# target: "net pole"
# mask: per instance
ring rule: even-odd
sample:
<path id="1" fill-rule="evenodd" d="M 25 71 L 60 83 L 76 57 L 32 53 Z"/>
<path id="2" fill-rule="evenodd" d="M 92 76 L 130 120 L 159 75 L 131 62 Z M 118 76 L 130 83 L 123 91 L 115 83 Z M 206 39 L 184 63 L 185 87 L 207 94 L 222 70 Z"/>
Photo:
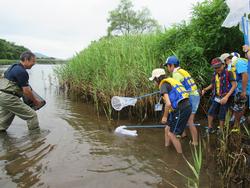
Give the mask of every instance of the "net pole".
<path id="1" fill-rule="evenodd" d="M 241 21 L 242 25 L 242 29 L 244 38 L 244 43 L 245 45 L 249 45 L 248 38 L 248 23 L 246 18 L 244 17 L 246 16 L 242 16 Z"/>
<path id="2" fill-rule="evenodd" d="M 151 93 L 140 96 L 136 97 L 135 98 L 139 99 L 150 96 L 160 93 L 160 91 L 156 91 L 156 92 Z"/>

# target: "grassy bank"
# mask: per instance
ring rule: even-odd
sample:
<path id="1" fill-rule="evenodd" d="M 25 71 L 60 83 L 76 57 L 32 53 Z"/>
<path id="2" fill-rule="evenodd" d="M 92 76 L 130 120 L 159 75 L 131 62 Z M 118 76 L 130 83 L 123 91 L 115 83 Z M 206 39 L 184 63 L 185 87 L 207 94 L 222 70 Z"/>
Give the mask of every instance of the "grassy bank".
<path id="1" fill-rule="evenodd" d="M 4 59 L 0 59 L 0 65 L 8 65 L 13 64 L 18 62 L 18 60 L 12 60 Z"/>
<path id="2" fill-rule="evenodd" d="M 190 46 L 185 53 L 181 53 L 182 47 L 174 51 L 171 49 L 172 45 L 168 44 L 165 33 L 158 33 L 154 34 L 130 36 L 125 36 L 108 38 L 104 38 L 97 42 L 93 42 L 90 46 L 79 53 L 66 65 L 61 68 L 58 72 L 59 77 L 62 83 L 70 87 L 70 91 L 73 93 L 77 93 L 88 99 L 91 98 L 95 103 L 98 110 L 104 110 L 110 118 L 112 114 L 112 109 L 110 105 L 111 96 L 139 96 L 159 89 L 154 87 L 154 83 L 148 80 L 154 68 L 163 67 L 163 64 L 168 56 L 176 52 L 182 61 L 181 66 L 189 70 L 197 81 L 198 85 L 202 85 L 210 78 L 207 76 L 211 71 L 209 64 L 203 57 L 203 59 L 199 58 L 200 53 L 195 54 L 194 46 Z M 138 101 L 136 106 L 131 109 L 137 118 L 144 117 L 146 111 L 149 116 L 154 115 L 153 108 L 157 98 L 153 97 L 149 97 L 142 100 Z M 162 50 L 161 46 L 164 41 L 170 47 L 166 50 Z M 186 54 L 192 55 L 196 59 L 190 60 L 186 59 Z M 171 30 L 167 32 L 173 32 Z"/>
<path id="3" fill-rule="evenodd" d="M 156 54 L 154 52 L 154 46 L 158 40 L 156 35 L 139 35 L 137 36 L 126 36 L 103 39 L 97 42 L 93 42 L 90 46 L 75 56 L 69 63 L 59 70 L 59 76 L 63 82 L 68 84 L 72 91 L 77 91 L 81 94 L 87 96 L 91 96 L 97 105 L 100 101 L 105 110 L 110 112 L 110 100 L 113 95 L 124 96 L 138 96 L 153 91 L 154 89 L 153 83 L 150 83 L 148 79 L 150 76 L 152 69 L 159 66 Z M 141 105 L 145 108 L 146 103 Z"/>
<path id="4" fill-rule="evenodd" d="M 67 60 L 53 59 L 47 59 L 49 58 L 45 59 L 37 58 L 36 60 L 37 64 L 64 64 L 68 62 Z"/>
<path id="5" fill-rule="evenodd" d="M 191 74 L 200 88 L 209 84 L 212 74 L 212 70 L 209 64 L 212 58 L 216 57 L 225 52 L 240 51 L 242 43 L 242 34 L 238 28 L 222 28 L 221 25 L 229 10 L 223 0 L 211 0 L 198 3 L 193 9 L 193 14 L 189 23 L 183 22 L 158 33 L 145 35 L 129 36 L 105 37 L 98 41 L 94 42 L 84 49 L 78 54 L 65 66 L 59 71 L 59 75 L 61 82 L 68 85 L 73 94 L 77 93 L 86 98 L 94 100 L 98 110 L 100 105 L 105 109 L 109 116 L 111 115 L 110 98 L 115 95 L 124 96 L 137 96 L 157 90 L 148 80 L 152 70 L 155 68 L 161 67 L 167 56 L 175 54 L 181 60 L 181 67 L 188 70 Z M 133 110 L 137 111 L 140 117 L 144 112 L 152 110 L 152 98 L 147 98 L 138 103 Z"/>
<path id="6" fill-rule="evenodd" d="M 38 64 L 64 64 L 68 62 L 66 60 L 50 59 L 37 59 L 36 62 Z M 18 60 L 14 60 L 4 59 L 0 59 L 0 65 L 8 65 L 12 64 L 17 63 L 20 61 Z"/>

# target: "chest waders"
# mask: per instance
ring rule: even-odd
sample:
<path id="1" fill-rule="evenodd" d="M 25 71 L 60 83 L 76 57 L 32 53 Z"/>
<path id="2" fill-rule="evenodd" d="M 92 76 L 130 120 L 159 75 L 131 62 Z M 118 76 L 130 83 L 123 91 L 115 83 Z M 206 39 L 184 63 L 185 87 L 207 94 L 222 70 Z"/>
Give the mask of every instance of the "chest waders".
<path id="1" fill-rule="evenodd" d="M 14 82 L 10 81 L 5 78 L 1 79 L 0 80 L 0 130 L 7 130 L 12 122 L 15 116 L 15 115 L 24 120 L 27 122 L 28 129 L 30 130 L 34 129 L 39 128 L 39 125 L 37 115 L 35 111 L 30 107 L 23 102 L 20 98 L 23 94 L 22 89 Z"/>

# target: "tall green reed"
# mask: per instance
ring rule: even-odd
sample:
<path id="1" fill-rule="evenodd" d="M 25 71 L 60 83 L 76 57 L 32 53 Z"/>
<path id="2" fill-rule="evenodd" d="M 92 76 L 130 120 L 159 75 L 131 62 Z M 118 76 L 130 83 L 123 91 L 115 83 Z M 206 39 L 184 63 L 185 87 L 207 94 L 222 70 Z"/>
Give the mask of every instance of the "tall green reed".
<path id="1" fill-rule="evenodd" d="M 183 177 L 187 180 L 187 187 L 194 188 L 199 188 L 200 182 L 200 175 L 202 164 L 202 154 L 201 139 L 199 142 L 199 145 L 196 147 L 191 148 L 192 157 L 193 161 L 193 165 L 183 154 L 183 157 L 191 171 L 193 175 L 192 177 L 190 176 L 185 175 L 179 171 L 178 170 L 174 170 L 175 172 Z"/>
<path id="2" fill-rule="evenodd" d="M 220 143 L 218 149 L 217 158 L 218 170 L 222 179 L 222 186 L 225 187 L 230 187 L 231 184 L 236 177 L 239 177 L 239 179 L 244 179 L 247 166 L 246 163 L 246 156 L 242 148 L 241 139 L 242 136 L 240 132 L 235 133 L 231 131 L 230 122 L 231 117 L 233 113 L 229 111 L 226 116 L 225 124 L 223 129 L 221 129 L 221 138 L 219 138 Z"/>
<path id="3" fill-rule="evenodd" d="M 73 57 L 67 65 L 61 67 L 58 72 L 61 82 L 70 86 L 70 91 L 79 93 L 85 96 L 91 96 L 98 109 L 103 110 L 109 115 L 112 110 L 110 105 L 109 105 L 111 97 L 116 95 L 121 96 L 130 96 L 128 97 L 139 96 L 148 93 L 158 89 L 148 79 L 151 75 L 152 69 L 162 67 L 163 63 L 168 56 L 173 54 L 176 49 L 177 44 L 164 41 L 160 32 L 155 34 L 139 35 L 131 35 L 115 37 L 107 37 L 93 42 L 85 49 Z M 177 54 L 181 59 L 181 66 L 190 68 L 191 66 L 193 70 L 199 70 L 199 79 L 205 75 L 206 68 L 207 66 L 205 60 L 199 61 L 200 56 L 191 56 L 192 48 L 190 53 L 186 53 L 187 46 L 179 46 L 186 49 L 177 51 L 183 55 Z M 157 100 L 153 97 L 149 97 L 139 101 L 135 107 L 127 109 L 138 118 L 143 119 L 147 113 L 147 115 L 154 115 L 153 104 Z M 165 45 L 165 51 L 158 46 Z M 191 58 L 187 58 L 190 54 Z"/>
<path id="4" fill-rule="evenodd" d="M 97 42 L 92 42 L 92 44 L 74 57 L 67 65 L 61 67 L 58 71 L 61 82 L 67 83 L 70 87 L 72 91 L 76 90 L 81 92 L 84 95 L 91 95 L 98 109 L 100 106 L 97 104 L 100 103 L 102 108 L 110 115 L 110 100 L 113 95 L 124 96 L 138 96 L 150 92 L 159 88 L 154 88 L 154 85 L 148 79 L 150 76 L 152 70 L 160 65 L 153 51 L 153 47 L 156 40 L 156 36 L 152 34 L 153 35 L 146 35 L 126 36 L 103 39 Z M 139 106 L 145 107 L 146 103 L 139 103 Z"/>

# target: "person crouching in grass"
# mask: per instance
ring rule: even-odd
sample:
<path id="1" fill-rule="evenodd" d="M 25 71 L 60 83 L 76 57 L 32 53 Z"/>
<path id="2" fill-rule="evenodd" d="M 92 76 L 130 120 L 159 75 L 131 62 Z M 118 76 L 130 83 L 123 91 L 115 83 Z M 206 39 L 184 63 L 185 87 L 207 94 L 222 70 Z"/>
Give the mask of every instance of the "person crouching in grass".
<path id="1" fill-rule="evenodd" d="M 213 121 L 215 116 L 218 115 L 220 127 L 223 128 L 225 121 L 225 117 L 228 110 L 230 106 L 233 102 L 233 95 L 235 90 L 237 86 L 237 84 L 232 72 L 225 69 L 225 65 L 224 64 L 220 58 L 215 58 L 211 61 L 211 65 L 214 69 L 214 73 L 212 79 L 211 84 L 202 90 L 202 95 L 204 95 L 207 91 L 212 89 L 212 103 L 208 111 L 208 133 L 213 133 L 217 130 L 213 126 Z"/>
<path id="2" fill-rule="evenodd" d="M 179 139 L 185 128 L 192 110 L 191 106 L 189 102 L 189 95 L 183 85 L 178 81 L 172 78 L 166 78 L 166 74 L 164 69 L 158 68 L 152 71 L 152 75 L 149 79 L 150 81 L 154 81 L 155 85 L 159 87 L 161 96 L 162 96 L 165 106 L 163 110 L 163 114 L 161 122 L 166 125 L 165 130 L 165 146 L 169 146 L 172 143 L 178 153 L 182 153 L 182 147 Z"/>

